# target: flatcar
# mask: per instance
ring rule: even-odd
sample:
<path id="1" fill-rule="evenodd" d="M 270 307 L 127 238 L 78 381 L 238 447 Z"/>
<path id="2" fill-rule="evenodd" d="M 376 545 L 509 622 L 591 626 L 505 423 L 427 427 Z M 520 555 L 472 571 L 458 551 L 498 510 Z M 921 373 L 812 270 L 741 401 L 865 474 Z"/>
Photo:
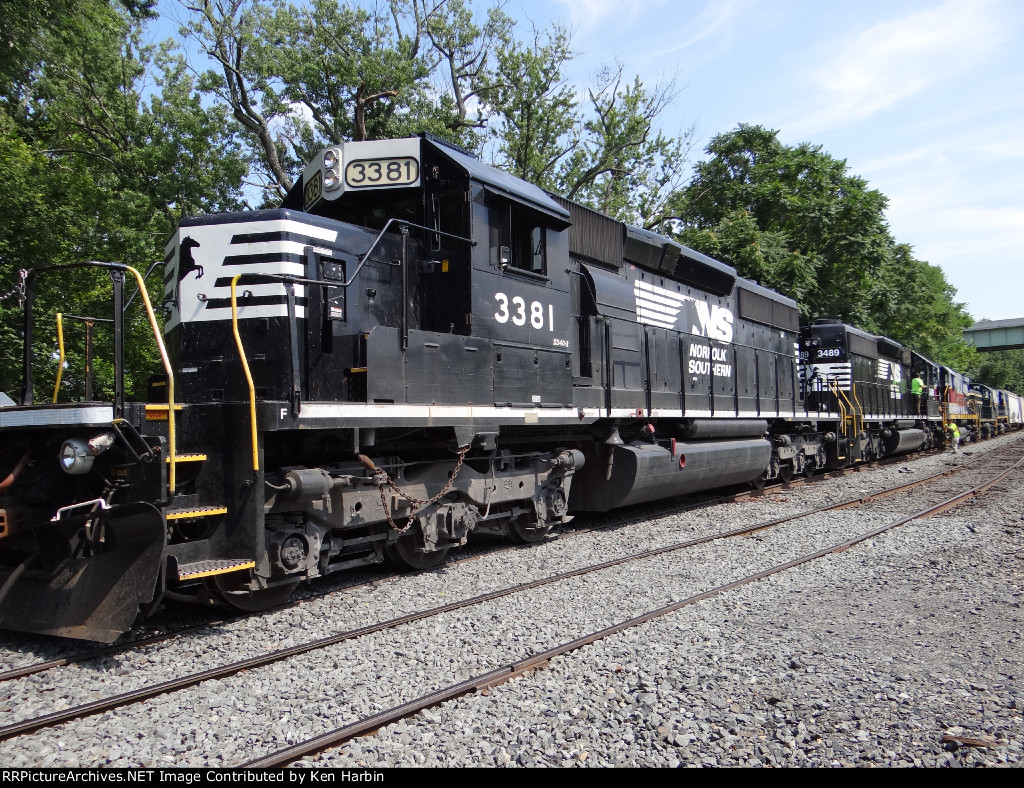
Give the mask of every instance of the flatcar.
<path id="1" fill-rule="evenodd" d="M 385 561 L 417 569 L 433 567 L 474 532 L 499 533 L 519 542 L 536 542 L 580 511 L 600 511 L 732 484 L 761 484 L 935 444 L 961 402 L 951 395 L 913 411 L 904 393 L 914 356 L 894 342 L 830 320 L 800 329 L 796 302 L 737 275 L 734 269 L 653 232 L 626 225 L 486 165 L 462 150 L 426 135 L 414 138 L 339 144 L 320 153 L 279 208 L 184 219 L 166 246 L 162 324 L 136 269 L 116 263 L 82 263 L 111 270 L 115 395 L 108 401 L 35 401 L 32 376 L 35 348 L 33 288 L 39 277 L 72 275 L 75 269 L 38 268 L 25 280 L 24 383 L 20 402 L 0 402 L 0 627 L 109 642 L 168 600 L 214 602 L 253 612 L 277 605 L 302 581 Z M 136 280 L 164 369 L 150 380 L 147 402 L 125 401 L 124 277 Z M 932 388 L 965 396 L 953 374 L 931 365 Z"/>

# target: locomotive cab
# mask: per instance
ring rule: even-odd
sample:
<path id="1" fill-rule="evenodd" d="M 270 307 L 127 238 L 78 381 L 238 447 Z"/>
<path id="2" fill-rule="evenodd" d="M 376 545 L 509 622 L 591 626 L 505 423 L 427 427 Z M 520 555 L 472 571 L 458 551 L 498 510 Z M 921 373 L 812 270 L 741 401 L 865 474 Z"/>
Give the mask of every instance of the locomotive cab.
<path id="1" fill-rule="evenodd" d="M 909 387 L 912 376 L 912 360 L 910 351 L 887 337 L 873 335 L 833 319 L 820 319 L 803 328 L 802 337 L 805 357 L 804 382 L 808 412 L 820 415 L 834 413 L 839 415 L 840 437 L 830 450 L 830 464 L 843 465 L 854 460 L 872 459 L 916 450 L 930 441 L 930 431 L 925 427 L 920 409 L 922 398 L 910 396 Z"/>
<path id="2" fill-rule="evenodd" d="M 181 400 L 191 405 L 181 429 L 190 442 L 223 442 L 219 474 L 210 473 L 192 489 L 197 501 L 228 500 L 219 551 L 261 556 L 247 585 L 216 588 L 220 596 L 246 605 L 245 596 L 344 568 L 378 562 L 387 554 L 406 566 L 432 566 L 474 528 L 498 530 L 529 542 L 565 518 L 570 478 L 582 458 L 554 440 L 531 441 L 529 451 L 519 451 L 512 436 L 496 441 L 504 422 L 525 426 L 573 418 L 565 234 L 568 212 L 540 189 L 493 169 L 452 146 L 426 137 L 338 144 L 318 154 L 279 209 L 184 220 L 167 247 L 166 299 L 171 311 L 165 328 L 179 374 Z M 251 481 L 241 490 L 232 484 L 251 465 Z M 384 477 L 393 494 L 381 494 Z"/>
<path id="3" fill-rule="evenodd" d="M 428 138 L 346 143 L 327 149 L 308 167 L 279 210 L 242 215 L 230 214 L 183 222 L 168 249 L 169 330 L 182 332 L 170 345 L 180 348 L 182 367 L 196 370 L 183 376 L 183 397 L 192 401 L 245 399 L 242 377 L 225 362 L 236 354 L 231 328 L 230 284 L 237 274 L 235 311 L 243 343 L 258 347 L 252 371 L 262 398 L 290 401 L 492 405 L 509 403 L 550 406 L 572 404 L 572 389 L 568 374 L 570 318 L 566 267 L 548 261 L 566 259 L 568 212 L 540 189 L 482 164 L 462 151 Z"/>

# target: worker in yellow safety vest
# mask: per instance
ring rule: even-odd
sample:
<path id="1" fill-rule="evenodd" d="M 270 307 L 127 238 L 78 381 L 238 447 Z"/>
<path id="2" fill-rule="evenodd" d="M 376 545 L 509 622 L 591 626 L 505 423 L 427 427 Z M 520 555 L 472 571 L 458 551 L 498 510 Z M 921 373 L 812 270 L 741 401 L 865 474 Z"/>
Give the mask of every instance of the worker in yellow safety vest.
<path id="1" fill-rule="evenodd" d="M 924 384 L 919 371 L 911 381 L 911 399 L 915 414 L 922 414 L 922 395 L 924 391 Z"/>
<path id="2" fill-rule="evenodd" d="M 950 432 L 951 450 L 953 454 L 957 454 L 961 438 L 960 430 L 955 422 L 950 422 L 947 428 Z"/>

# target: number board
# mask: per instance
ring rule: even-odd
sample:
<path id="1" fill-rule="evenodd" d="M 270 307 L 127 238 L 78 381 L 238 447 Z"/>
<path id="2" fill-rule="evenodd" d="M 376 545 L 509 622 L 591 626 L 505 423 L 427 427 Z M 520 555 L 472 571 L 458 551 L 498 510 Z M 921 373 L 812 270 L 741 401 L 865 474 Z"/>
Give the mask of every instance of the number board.
<path id="1" fill-rule="evenodd" d="M 318 170 L 304 187 L 304 210 L 308 210 L 312 206 L 319 200 L 322 194 L 323 177 L 322 172 Z"/>
<path id="2" fill-rule="evenodd" d="M 408 186 L 416 184 L 419 179 L 419 161 L 412 157 L 398 157 L 396 158 L 380 158 L 349 161 L 345 169 L 345 184 L 351 188 L 372 188 L 386 186 Z"/>

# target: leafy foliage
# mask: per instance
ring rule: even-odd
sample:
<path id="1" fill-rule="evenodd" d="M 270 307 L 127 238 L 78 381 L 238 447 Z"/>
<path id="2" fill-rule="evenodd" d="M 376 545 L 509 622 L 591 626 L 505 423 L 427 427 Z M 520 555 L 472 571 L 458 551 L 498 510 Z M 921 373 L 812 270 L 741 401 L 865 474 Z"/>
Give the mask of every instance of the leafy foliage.
<path id="1" fill-rule="evenodd" d="M 674 80 L 658 84 L 653 90 L 646 89 L 637 76 L 631 84 L 623 84 L 622 67 L 605 68 L 598 74 L 596 84 L 589 92 L 590 115 L 583 120 L 579 141 L 558 179 L 565 194 L 570 198 L 622 220 L 651 228 L 664 221 L 669 197 L 683 185 L 692 131 L 677 137 L 669 137 L 656 129 L 657 120 L 664 110 L 678 95 Z"/>
<path id="2" fill-rule="evenodd" d="M 910 247 L 895 243 L 884 217 L 887 199 L 860 178 L 849 174 L 846 163 L 807 143 L 792 147 L 780 143 L 776 131 L 742 124 L 734 131 L 714 137 L 706 150 L 710 158 L 696 166 L 695 178 L 669 202 L 673 217 L 662 226 L 676 230 L 682 242 L 734 265 L 740 274 L 797 299 L 804 319 L 833 317 L 888 336 L 940 362 L 963 368 L 973 353 L 963 341 L 960 332 L 972 323 L 940 269 L 914 258 Z"/>
<path id="3" fill-rule="evenodd" d="M 553 191 L 559 188 L 558 172 L 566 157 L 579 143 L 578 128 L 581 114 L 573 88 L 564 78 L 564 69 L 571 60 L 570 36 L 564 28 L 554 27 L 548 33 L 532 28 L 532 42 L 510 41 L 497 52 L 498 86 L 491 96 L 494 122 L 489 126 L 490 137 L 497 150 L 490 157 L 496 165 L 521 178 Z"/>
<path id="4" fill-rule="evenodd" d="M 972 379 L 983 381 L 991 387 L 1017 392 L 1024 392 L 1024 349 L 1015 349 L 1000 351 L 978 352 L 967 370 Z"/>
<path id="5" fill-rule="evenodd" d="M 265 204 L 284 196 L 316 149 L 340 141 L 404 137 L 426 130 L 473 148 L 481 141 L 476 131 L 484 125 L 482 97 L 495 89 L 489 53 L 510 37 L 511 20 L 495 5 L 479 21 L 463 0 L 432 3 L 427 0 L 394 0 L 371 7 L 327 0 L 295 5 L 279 0 L 186 0 L 185 7 L 193 13 L 183 30 L 217 66 L 203 73 L 202 87 L 225 106 L 244 129 L 243 136 L 256 162 Z"/>
<path id="6" fill-rule="evenodd" d="M 144 3 L 123 7 L 84 1 L 75 4 L 75 13 L 37 31 L 38 60 L 32 68 L 8 72 L 11 89 L 0 102 L 0 154 L 6 176 L 0 190 L 0 287 L 5 291 L 19 279 L 18 271 L 93 260 L 125 263 L 144 271 L 162 258 L 164 243 L 184 212 L 203 212 L 241 206 L 239 186 L 247 167 L 233 139 L 234 129 L 221 108 L 205 108 L 182 62 L 165 51 L 156 54 L 139 44 L 143 21 L 130 11 L 146 11 Z M 110 280 L 101 269 L 75 269 L 65 274 L 42 272 L 35 278 L 37 334 L 34 345 L 38 393 L 53 385 L 57 369 L 55 312 L 111 319 Z M 126 382 L 129 394 L 139 394 L 157 358 L 149 320 L 136 305 L 126 315 L 126 366 L 136 374 Z M 15 392 L 20 386 L 20 310 L 12 297 L 0 304 L 3 339 L 0 388 Z M 81 397 L 82 346 L 71 342 L 64 396 Z M 96 324 L 96 367 L 110 369 L 112 348 L 109 328 Z M 148 284 L 159 304 L 162 294 L 162 272 L 156 271 Z M 157 91 L 144 100 L 154 66 L 160 71 L 155 80 Z M 77 333 L 76 324 L 69 322 L 69 339 Z"/>
<path id="7" fill-rule="evenodd" d="M 202 86 L 242 124 L 245 141 L 257 163 L 265 204 L 281 198 L 296 181 L 303 164 L 323 145 L 342 141 L 401 137 L 427 131 L 467 148 L 488 152 L 492 161 L 533 182 L 624 220 L 651 227 L 664 219 L 669 196 L 684 184 L 691 133 L 672 138 L 657 130 L 658 118 L 679 93 L 672 79 L 648 89 L 637 79 L 626 81 L 622 68 L 602 68 L 583 103 L 562 76 L 572 57 L 570 33 L 558 26 L 542 33 L 531 27 L 532 41 L 518 39 L 515 24 L 499 4 L 475 14 L 467 0 L 393 0 L 377 5 L 319 0 L 297 5 L 277 0 L 185 0 L 192 15 L 184 30 L 217 66 L 204 72 Z"/>

